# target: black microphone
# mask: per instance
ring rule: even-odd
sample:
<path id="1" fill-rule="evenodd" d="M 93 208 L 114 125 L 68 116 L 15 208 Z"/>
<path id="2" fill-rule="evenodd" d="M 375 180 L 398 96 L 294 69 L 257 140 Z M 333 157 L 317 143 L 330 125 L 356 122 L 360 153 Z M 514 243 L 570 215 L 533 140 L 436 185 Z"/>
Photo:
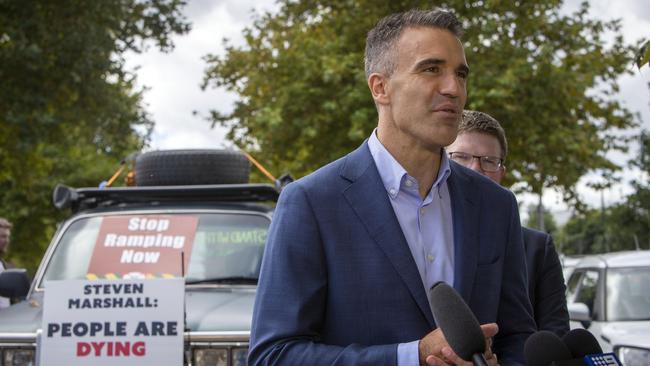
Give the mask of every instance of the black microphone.
<path id="1" fill-rule="evenodd" d="M 524 345 L 524 353 L 527 365 L 530 366 L 548 366 L 555 362 L 562 360 L 570 360 L 572 356 L 571 352 L 562 340 L 554 333 L 542 330 L 532 334 L 526 341 Z"/>
<path id="2" fill-rule="evenodd" d="M 453 350 L 459 357 L 466 361 L 471 362 L 477 366 L 488 365 L 483 355 L 486 348 L 485 337 L 475 316 L 468 306 L 452 287 L 443 282 L 437 282 L 430 290 L 433 315 L 437 325 L 442 331 L 446 339 Z"/>
<path id="3" fill-rule="evenodd" d="M 578 330 L 577 332 L 573 331 L 564 336 L 564 340 L 560 339 L 556 334 L 548 331 L 539 331 L 530 336 L 525 343 L 524 348 L 524 352 L 526 360 L 528 366 L 592 366 L 597 365 L 618 366 L 622 366 L 620 362 L 613 353 L 603 353 L 595 338 L 587 330 Z"/>
<path id="4" fill-rule="evenodd" d="M 603 353 L 603 351 L 595 337 L 586 329 L 578 328 L 570 331 L 562 338 L 565 344 L 571 353 L 573 358 L 578 358 L 583 357 L 586 355 Z"/>
<path id="5" fill-rule="evenodd" d="M 563 340 L 574 358 L 582 360 L 583 364 L 591 366 L 596 365 L 620 366 L 622 365 L 614 353 L 604 353 L 598 341 L 590 332 L 585 329 L 573 329 L 564 336 Z"/>

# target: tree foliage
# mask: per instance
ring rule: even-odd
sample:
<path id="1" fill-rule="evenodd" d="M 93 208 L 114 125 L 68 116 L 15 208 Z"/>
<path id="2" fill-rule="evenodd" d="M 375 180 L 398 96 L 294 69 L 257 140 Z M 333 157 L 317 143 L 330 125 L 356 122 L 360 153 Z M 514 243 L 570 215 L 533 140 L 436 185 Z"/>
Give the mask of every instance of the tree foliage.
<path id="1" fill-rule="evenodd" d="M 544 226 L 543 231 L 553 236 L 557 236 L 558 231 L 558 227 L 556 222 L 551 212 L 550 212 L 544 207 L 542 207 Z M 528 205 L 528 218 L 526 222 L 525 226 L 538 230 L 542 230 L 539 226 L 539 209 L 537 205 Z"/>
<path id="2" fill-rule="evenodd" d="M 565 254 L 580 254 L 599 253 L 611 251 L 642 249 L 650 249 L 650 183 L 648 179 L 650 175 L 650 133 L 644 131 L 639 138 L 639 152 L 637 158 L 630 163 L 639 169 L 641 178 L 632 182 L 634 193 L 627 197 L 624 202 L 606 208 L 589 210 L 572 217 L 563 228 L 560 238 Z"/>
<path id="3" fill-rule="evenodd" d="M 626 140 L 618 133 L 636 125 L 635 117 L 611 96 L 618 91 L 617 77 L 629 71 L 634 55 L 634 48 L 623 43 L 619 21 L 605 22 L 588 18 L 589 5 L 585 3 L 572 15 L 559 14 L 562 1 L 446 1 L 433 4 L 427 1 L 311 0 L 282 0 L 279 12 L 263 14 L 244 33 L 246 46 L 236 48 L 225 41 L 226 52 L 224 56 L 208 55 L 204 87 L 221 87 L 240 95 L 232 113 L 212 112 L 211 122 L 228 128 L 230 139 L 260 157 L 275 171 L 289 170 L 297 176 L 303 175 L 355 148 L 368 136 L 377 123 L 376 111 L 368 90 L 363 71 L 363 53 L 366 34 L 380 18 L 388 14 L 416 7 L 429 8 L 434 5 L 453 9 L 464 23 L 466 54 L 472 70 L 469 82 L 469 98 L 467 107 L 490 113 L 502 123 L 508 135 L 510 150 L 508 168 L 512 173 L 506 183 L 525 182 L 527 190 L 538 193 L 545 187 L 558 187 L 569 199 L 574 197 L 574 185 L 588 171 L 600 170 L 610 172 L 618 167 L 604 156 L 609 149 L 626 149 Z M 608 46 L 605 38 L 609 33 L 616 40 Z"/>
<path id="4" fill-rule="evenodd" d="M 152 123 L 142 106 L 142 91 L 135 88 L 133 75 L 124 66 L 124 52 L 141 52 L 152 43 L 165 52 L 173 48 L 170 35 L 188 32 L 189 26 L 179 14 L 184 2 L 177 0 L 124 0 L 55 2 L 34 0 L 0 0 L 0 116 L 0 214 L 14 222 L 10 260 L 34 270 L 61 216 L 51 205 L 52 188 L 60 182 L 76 186 L 94 186 L 111 175 L 125 156 L 146 144 Z"/>

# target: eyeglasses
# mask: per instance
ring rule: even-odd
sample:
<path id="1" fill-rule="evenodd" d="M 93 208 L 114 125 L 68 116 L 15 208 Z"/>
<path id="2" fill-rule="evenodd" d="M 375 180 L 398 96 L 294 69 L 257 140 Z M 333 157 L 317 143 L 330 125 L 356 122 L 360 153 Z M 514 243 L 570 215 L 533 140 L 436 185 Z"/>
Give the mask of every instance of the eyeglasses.
<path id="1" fill-rule="evenodd" d="M 450 159 L 464 166 L 469 167 L 472 163 L 475 158 L 479 160 L 481 170 L 488 172 L 496 172 L 500 170 L 503 166 L 503 159 L 497 157 L 489 156 L 478 156 L 462 152 L 448 152 Z"/>

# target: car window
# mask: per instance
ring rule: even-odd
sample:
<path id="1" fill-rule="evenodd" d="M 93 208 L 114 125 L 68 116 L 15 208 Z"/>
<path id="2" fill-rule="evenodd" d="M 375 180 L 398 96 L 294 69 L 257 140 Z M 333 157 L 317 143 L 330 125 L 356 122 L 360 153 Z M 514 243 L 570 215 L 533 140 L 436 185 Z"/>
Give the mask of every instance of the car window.
<path id="1" fill-rule="evenodd" d="M 566 294 L 567 302 L 572 302 L 575 296 L 583 271 L 574 271 L 569 278 L 567 282 L 567 287 Z"/>
<path id="2" fill-rule="evenodd" d="M 629 321 L 650 320 L 650 268 L 624 268 L 620 269 L 610 269 L 607 274 L 607 321 Z"/>
<path id="3" fill-rule="evenodd" d="M 597 292 L 597 288 L 599 276 L 599 272 L 591 270 L 586 270 L 580 280 L 580 284 L 575 298 L 575 302 L 585 303 L 589 309 L 590 314 L 594 315 L 594 306 L 596 298 Z"/>
<path id="4" fill-rule="evenodd" d="M 100 216 L 80 218 L 71 223 L 63 234 L 46 268 L 41 285 L 48 280 L 107 278 L 142 278 L 178 276 L 184 271 L 187 281 L 202 281 L 217 278 L 257 278 L 270 221 L 268 217 L 258 214 L 234 213 L 184 213 L 164 214 L 152 214 Z M 131 226 L 136 234 L 130 235 Z M 120 221 L 126 221 L 121 227 Z M 139 235 L 143 232 L 152 234 Z M 184 257 L 185 263 L 180 259 Z"/>

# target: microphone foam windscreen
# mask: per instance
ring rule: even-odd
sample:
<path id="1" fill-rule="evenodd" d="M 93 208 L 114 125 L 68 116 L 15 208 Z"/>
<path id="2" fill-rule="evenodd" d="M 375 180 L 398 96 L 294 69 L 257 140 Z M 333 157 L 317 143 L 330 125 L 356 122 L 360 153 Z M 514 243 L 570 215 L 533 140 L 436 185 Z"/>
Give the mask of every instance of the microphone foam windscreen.
<path id="1" fill-rule="evenodd" d="M 567 333 L 563 338 L 563 340 L 574 358 L 580 358 L 586 355 L 604 353 L 597 340 L 589 331 L 580 328 L 578 329 L 574 329 Z"/>
<path id="2" fill-rule="evenodd" d="M 466 361 L 472 362 L 472 356 L 477 353 L 481 354 L 485 352 L 485 337 L 476 318 L 468 306 L 452 287 L 443 282 L 438 282 L 432 287 L 431 292 L 432 309 L 434 318 L 436 323 L 443 333 L 450 346 L 459 357 Z"/>
<path id="3" fill-rule="evenodd" d="M 570 360 L 572 356 L 569 350 L 563 341 L 554 333 L 542 330 L 532 334 L 526 341 L 524 347 L 524 353 L 526 360 L 527 366 L 548 366 L 555 361 Z"/>

